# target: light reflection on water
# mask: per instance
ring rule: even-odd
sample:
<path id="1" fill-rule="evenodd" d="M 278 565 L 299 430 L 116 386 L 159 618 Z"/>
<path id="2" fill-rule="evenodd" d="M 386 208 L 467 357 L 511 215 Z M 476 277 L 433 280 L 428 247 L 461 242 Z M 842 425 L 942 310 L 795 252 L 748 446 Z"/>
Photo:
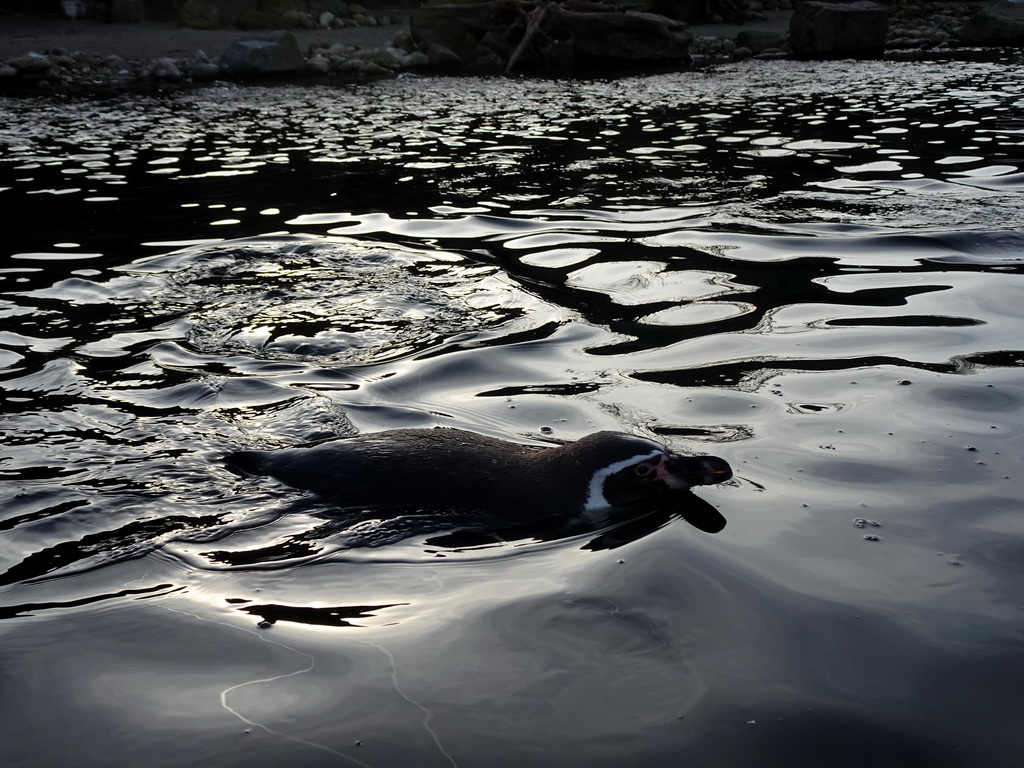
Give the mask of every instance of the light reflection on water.
<path id="1" fill-rule="evenodd" d="M 134 743 L 167 749 L 166 765 L 218 764 L 515 765 L 620 764 L 627 756 L 648 765 L 850 764 L 1011 766 L 1020 749 L 1021 462 L 1024 347 L 1020 343 L 1024 105 L 1012 63 L 757 63 L 708 72 L 597 82 L 412 79 L 361 87 L 227 89 L 62 102 L 30 98 L 0 101 L 0 198 L 6 209 L 0 304 L 6 498 L 0 510 L 5 647 L 2 736 L 16 764 L 129 764 Z M 727 457 L 737 479 L 699 493 L 729 520 L 715 537 L 673 519 L 652 519 L 619 529 L 485 541 L 325 521 L 325 506 L 272 483 L 238 480 L 215 460 L 237 445 L 283 445 L 353 432 L 440 424 L 533 441 L 619 428 Z M 65 745 L 42 731 L 52 720 L 80 723 L 87 736 Z M 189 733 L 190 754 L 173 758 L 178 733 Z"/>

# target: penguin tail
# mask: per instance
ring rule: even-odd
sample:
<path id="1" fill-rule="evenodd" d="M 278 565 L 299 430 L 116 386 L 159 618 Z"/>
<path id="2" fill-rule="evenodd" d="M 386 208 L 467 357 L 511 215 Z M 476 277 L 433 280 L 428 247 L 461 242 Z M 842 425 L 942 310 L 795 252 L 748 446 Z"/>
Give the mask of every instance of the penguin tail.
<path id="1" fill-rule="evenodd" d="M 254 450 L 244 450 L 227 454 L 222 458 L 223 463 L 232 471 L 243 476 L 260 475 L 266 475 L 266 452 Z"/>

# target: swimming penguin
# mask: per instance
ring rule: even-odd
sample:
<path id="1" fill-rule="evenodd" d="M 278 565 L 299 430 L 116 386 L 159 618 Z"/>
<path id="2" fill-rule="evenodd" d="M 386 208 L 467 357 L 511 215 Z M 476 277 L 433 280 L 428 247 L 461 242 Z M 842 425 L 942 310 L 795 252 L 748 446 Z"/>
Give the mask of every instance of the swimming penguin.
<path id="1" fill-rule="evenodd" d="M 604 510 L 656 503 L 695 486 L 721 483 L 733 477 L 731 469 L 725 460 L 712 456 L 681 457 L 654 440 L 611 431 L 598 432 L 567 444 L 550 447 L 527 446 L 454 428 L 402 429 L 343 438 L 309 447 L 267 451 L 243 450 L 225 456 L 227 466 L 248 475 L 270 475 L 293 487 L 308 490 L 344 507 L 358 506 L 481 511 L 518 522 L 558 515 L 596 515 Z"/>

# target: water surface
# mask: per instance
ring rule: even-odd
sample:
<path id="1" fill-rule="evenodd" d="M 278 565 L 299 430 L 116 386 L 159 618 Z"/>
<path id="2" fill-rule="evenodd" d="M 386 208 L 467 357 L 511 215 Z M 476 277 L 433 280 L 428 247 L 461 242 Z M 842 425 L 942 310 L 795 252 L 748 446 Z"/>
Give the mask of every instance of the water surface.
<path id="1" fill-rule="evenodd" d="M 1015 766 L 1022 749 L 1022 512 L 1024 109 L 1019 60 L 933 62 L 755 62 L 709 71 L 591 82 L 412 78 L 347 88 L 215 88 L 169 95 L 0 100 L 0 200 L 5 208 L 0 290 L 4 499 L 0 505 L 1 733 L 10 765 L 220 765 L 510 766 L 621 765 Z M 698 491 L 729 523 L 714 536 L 673 518 L 650 517 L 607 530 L 531 531 L 491 538 L 337 518 L 324 503 L 272 482 L 236 478 L 216 460 L 237 446 L 275 447 L 368 430 L 449 425 L 532 443 L 612 428 L 657 437 L 679 450 L 720 454 L 735 468 L 734 481 Z"/>

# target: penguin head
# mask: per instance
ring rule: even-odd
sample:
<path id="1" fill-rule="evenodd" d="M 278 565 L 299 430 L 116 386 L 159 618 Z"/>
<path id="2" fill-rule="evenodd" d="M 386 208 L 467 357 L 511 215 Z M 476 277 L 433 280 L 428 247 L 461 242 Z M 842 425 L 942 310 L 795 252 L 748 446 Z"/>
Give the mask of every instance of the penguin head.
<path id="1" fill-rule="evenodd" d="M 694 486 L 715 484 L 727 481 L 733 476 L 728 462 L 714 456 L 680 456 L 654 440 L 613 432 L 600 432 L 581 439 L 572 445 L 583 455 L 588 455 L 596 469 L 591 476 L 584 510 L 589 512 L 612 507 L 619 507 L 662 499 L 672 494 L 688 490 Z"/>

